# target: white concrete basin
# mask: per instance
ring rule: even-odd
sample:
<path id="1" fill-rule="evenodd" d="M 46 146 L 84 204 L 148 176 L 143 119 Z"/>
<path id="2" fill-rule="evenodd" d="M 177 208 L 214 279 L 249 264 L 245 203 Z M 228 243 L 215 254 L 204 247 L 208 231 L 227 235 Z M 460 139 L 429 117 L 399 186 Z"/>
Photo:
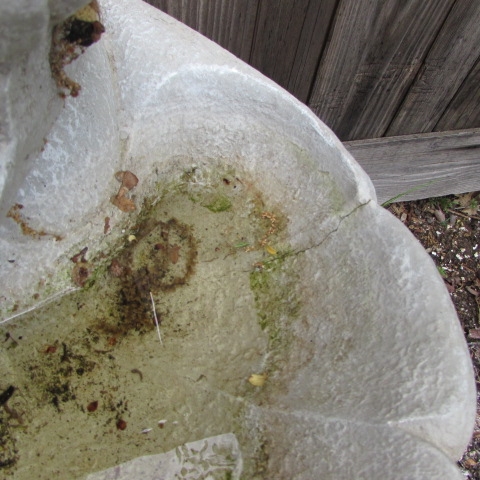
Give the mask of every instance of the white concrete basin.
<path id="1" fill-rule="evenodd" d="M 472 366 L 454 308 L 433 262 L 408 230 L 378 204 L 369 178 L 325 125 L 287 92 L 216 45 L 161 12 L 138 0 L 102 0 L 101 17 L 106 33 L 65 70 L 82 87 L 78 97 L 59 98 L 48 65 L 50 26 L 79 6 L 80 2 L 33 2 L 31 16 L 14 14 L 21 8 L 11 0 L 1 91 L 9 116 L 4 116 L 1 142 L 2 220 L 0 226 L 1 327 L 7 339 L 1 352 L 0 390 L 16 387 L 8 403 L 16 412 L 24 411 L 23 428 L 3 433 L 12 446 L 14 478 L 31 478 L 32 472 L 62 472 L 68 478 L 110 478 L 109 467 L 121 478 L 155 478 L 156 469 L 196 479 L 210 467 L 211 478 L 340 479 L 462 479 L 454 463 L 466 447 L 472 431 L 476 406 Z M 140 183 L 127 195 L 137 208 L 129 214 L 118 209 L 110 201 L 119 189 L 116 171 L 133 171 Z M 161 317 L 162 342 L 160 346 L 150 310 L 150 291 Z M 125 276 L 112 274 L 112 264 L 128 270 Z M 184 444 L 182 457 L 164 453 Z M 143 319 L 128 325 L 138 306 Z M 197 461 L 203 451 L 210 455 L 201 468 Z M 169 421 L 159 430 L 156 422 L 165 417 Z M 71 257 L 88 247 L 73 263 Z M 118 423 L 128 417 L 126 429 Z"/>

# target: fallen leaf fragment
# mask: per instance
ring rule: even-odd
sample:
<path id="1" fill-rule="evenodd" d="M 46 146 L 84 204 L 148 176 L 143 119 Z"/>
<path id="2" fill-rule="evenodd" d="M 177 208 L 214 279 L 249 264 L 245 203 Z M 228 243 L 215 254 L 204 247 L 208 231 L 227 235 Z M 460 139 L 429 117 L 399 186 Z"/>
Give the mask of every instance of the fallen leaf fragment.
<path id="1" fill-rule="evenodd" d="M 51 236 L 53 238 L 57 241 L 63 240 L 63 236 L 47 232 L 30 227 L 28 223 L 29 221 L 28 217 L 24 217 L 20 211 L 25 207 L 21 204 L 15 203 L 8 212 L 6 216 L 16 222 L 20 227 L 24 235 L 37 239 L 47 236 Z"/>
<path id="2" fill-rule="evenodd" d="M 267 378 L 267 375 L 265 374 L 251 374 L 248 380 L 253 386 L 257 386 L 259 387 L 263 386 Z"/>
<path id="3" fill-rule="evenodd" d="M 111 203 L 124 212 L 133 212 L 136 208 L 135 204 L 132 199 L 126 197 L 127 193 L 137 185 L 139 181 L 135 174 L 129 171 L 120 171 L 115 174 L 115 178 L 122 183 L 117 194 L 117 195 L 111 198 Z"/>
<path id="4" fill-rule="evenodd" d="M 277 253 L 276 248 L 275 250 L 272 246 L 268 245 L 265 248 L 266 251 L 271 255 L 276 255 Z"/>
<path id="5" fill-rule="evenodd" d="M 474 459 L 470 458 L 468 458 L 463 462 L 466 467 L 474 467 L 478 464 L 477 463 Z"/>
<path id="6" fill-rule="evenodd" d="M 474 197 L 476 196 L 475 192 L 466 193 L 458 196 L 457 200 L 459 204 L 462 208 L 461 211 L 467 215 L 476 215 L 479 207 L 478 200 Z"/>
<path id="7" fill-rule="evenodd" d="M 111 203 L 124 212 L 131 212 L 135 210 L 136 208 L 135 203 L 131 199 L 124 196 L 118 196 L 118 195 L 111 198 Z"/>
<path id="8" fill-rule="evenodd" d="M 120 171 L 115 174 L 115 178 L 120 182 L 121 182 L 122 186 L 129 190 L 133 189 L 138 183 L 139 181 L 137 176 L 130 171 Z"/>

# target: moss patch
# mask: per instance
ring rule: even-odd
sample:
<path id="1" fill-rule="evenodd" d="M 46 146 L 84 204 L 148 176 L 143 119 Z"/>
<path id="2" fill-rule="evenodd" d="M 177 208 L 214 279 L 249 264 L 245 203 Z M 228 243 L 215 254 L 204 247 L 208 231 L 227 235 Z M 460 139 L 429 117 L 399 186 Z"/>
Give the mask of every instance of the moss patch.
<path id="1" fill-rule="evenodd" d="M 219 196 L 213 199 L 212 199 L 210 203 L 203 204 L 204 208 L 205 207 L 212 212 L 217 213 L 226 211 L 230 210 L 232 206 L 232 202 L 231 201 L 228 197 L 221 195 L 219 195 Z"/>
<path id="2" fill-rule="evenodd" d="M 287 251 L 279 254 L 273 259 L 257 264 L 250 274 L 250 286 L 254 296 L 259 325 L 269 336 L 269 349 L 287 348 L 288 343 L 288 324 L 299 315 L 300 303 L 296 291 L 296 275 L 293 268 L 294 256 L 292 252 Z"/>

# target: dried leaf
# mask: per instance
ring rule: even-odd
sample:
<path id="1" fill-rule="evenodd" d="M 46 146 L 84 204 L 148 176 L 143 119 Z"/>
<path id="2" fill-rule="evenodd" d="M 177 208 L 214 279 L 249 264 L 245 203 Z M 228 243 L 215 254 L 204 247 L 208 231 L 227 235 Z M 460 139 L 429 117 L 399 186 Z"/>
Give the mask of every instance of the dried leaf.
<path id="1" fill-rule="evenodd" d="M 479 204 L 475 197 L 475 193 L 467 193 L 459 196 L 457 198 L 459 204 L 462 208 L 461 211 L 467 215 L 476 215 L 479 208 Z"/>
<path id="2" fill-rule="evenodd" d="M 135 187 L 138 183 L 138 177 L 130 171 L 120 171 L 115 174 L 115 177 L 122 185 L 124 187 L 128 190 L 130 190 Z"/>
<path id="3" fill-rule="evenodd" d="M 130 199 L 124 196 L 118 196 L 118 195 L 111 198 L 111 203 L 124 212 L 130 212 L 135 211 L 136 207 L 133 201 Z"/>
<path id="4" fill-rule="evenodd" d="M 467 458 L 467 459 L 463 461 L 464 465 L 467 467 L 474 467 L 478 464 L 477 463 L 473 458 Z"/>
<path id="5" fill-rule="evenodd" d="M 469 192 L 471 193 L 467 193 L 460 195 L 457 196 L 457 201 L 459 205 L 463 208 L 465 208 L 469 206 L 472 201 L 473 197 L 473 193 Z"/>
<path id="6" fill-rule="evenodd" d="M 258 386 L 259 387 L 263 386 L 266 380 L 267 376 L 266 374 L 253 374 L 249 377 L 248 381 L 254 386 Z"/>
<path id="7" fill-rule="evenodd" d="M 265 248 L 266 252 L 270 254 L 271 255 L 276 255 L 277 253 L 277 252 L 272 246 L 268 245 Z"/>

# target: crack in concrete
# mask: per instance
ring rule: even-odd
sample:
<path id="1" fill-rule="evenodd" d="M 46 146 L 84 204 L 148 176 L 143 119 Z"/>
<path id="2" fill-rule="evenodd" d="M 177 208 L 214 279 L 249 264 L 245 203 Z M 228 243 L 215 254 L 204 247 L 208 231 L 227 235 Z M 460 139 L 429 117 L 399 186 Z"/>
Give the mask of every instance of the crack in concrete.
<path id="1" fill-rule="evenodd" d="M 344 220 L 348 218 L 358 210 L 363 207 L 369 204 L 372 200 L 371 199 L 366 202 L 358 205 L 351 211 L 345 215 L 340 217 L 340 219 L 336 227 L 325 235 L 323 239 L 317 243 L 313 245 L 291 252 L 295 255 L 300 254 L 312 249 L 317 248 L 321 246 L 334 234 L 339 230 Z"/>

